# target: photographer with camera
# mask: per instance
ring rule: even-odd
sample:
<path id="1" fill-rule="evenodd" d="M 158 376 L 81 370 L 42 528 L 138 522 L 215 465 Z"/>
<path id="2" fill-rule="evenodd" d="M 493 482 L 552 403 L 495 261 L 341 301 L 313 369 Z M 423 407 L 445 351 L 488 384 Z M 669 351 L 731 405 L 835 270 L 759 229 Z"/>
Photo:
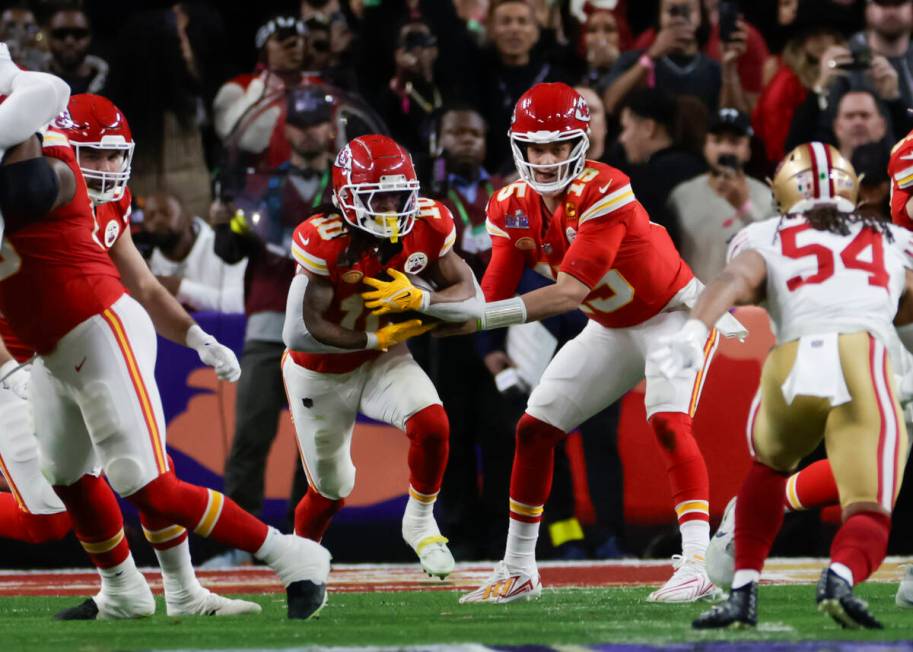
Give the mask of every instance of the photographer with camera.
<path id="1" fill-rule="evenodd" d="M 648 48 L 625 51 L 615 63 L 609 76 L 610 83 L 603 96 L 607 115 L 617 115 L 630 93 L 640 88 L 659 88 L 676 95 L 694 95 L 712 112 L 718 105 L 722 83 L 720 64 L 700 52 L 709 35 L 709 26 L 699 0 L 659 0 L 655 40 Z"/>
<path id="2" fill-rule="evenodd" d="M 727 250 L 730 240 L 747 224 L 767 217 L 772 213 L 771 192 L 764 183 L 747 175 L 743 170 L 751 156 L 751 138 L 753 134 L 749 117 L 744 113 L 732 108 L 722 108 L 712 117 L 704 145 L 704 155 L 709 171 L 680 184 L 671 192 L 668 204 L 680 227 L 682 256 L 698 278 L 707 283 L 725 267 Z"/>

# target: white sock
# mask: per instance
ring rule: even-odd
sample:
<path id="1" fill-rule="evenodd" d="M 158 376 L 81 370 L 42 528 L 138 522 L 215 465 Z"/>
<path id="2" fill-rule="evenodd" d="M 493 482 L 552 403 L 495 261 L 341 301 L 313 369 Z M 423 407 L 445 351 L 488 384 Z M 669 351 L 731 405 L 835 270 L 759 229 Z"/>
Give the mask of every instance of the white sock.
<path id="1" fill-rule="evenodd" d="M 154 549 L 161 569 L 166 602 L 173 604 L 180 603 L 195 598 L 205 591 L 195 575 L 189 549 L 189 543 L 186 538 L 182 543 L 165 550 Z"/>
<path id="2" fill-rule="evenodd" d="M 683 556 L 687 559 L 698 558 L 703 559 L 710 539 L 710 526 L 708 521 L 700 520 L 690 520 L 680 524 L 680 529 L 682 544 Z"/>
<path id="3" fill-rule="evenodd" d="M 282 535 L 275 527 L 268 527 L 267 536 L 260 548 L 254 553 L 254 557 L 270 566 L 281 554 L 281 547 Z"/>
<path id="4" fill-rule="evenodd" d="M 420 520 L 433 519 L 433 514 L 434 504 L 438 494 L 428 495 L 419 493 L 410 486 L 409 489 L 409 498 L 404 513 L 404 520 L 409 519 L 416 519 Z"/>
<path id="5" fill-rule="evenodd" d="M 509 570 L 514 571 L 520 570 L 529 571 L 536 568 L 535 550 L 539 532 L 540 522 L 529 523 L 510 518 L 505 555 L 504 560 Z"/>
<path id="6" fill-rule="evenodd" d="M 854 584 L 853 573 L 847 566 L 841 563 L 833 562 L 828 567 L 840 577 L 847 581 L 852 587 Z"/>
<path id="7" fill-rule="evenodd" d="M 759 582 L 760 578 L 760 572 L 755 570 L 736 570 L 733 577 L 732 585 L 732 589 L 738 589 L 752 582 Z"/>

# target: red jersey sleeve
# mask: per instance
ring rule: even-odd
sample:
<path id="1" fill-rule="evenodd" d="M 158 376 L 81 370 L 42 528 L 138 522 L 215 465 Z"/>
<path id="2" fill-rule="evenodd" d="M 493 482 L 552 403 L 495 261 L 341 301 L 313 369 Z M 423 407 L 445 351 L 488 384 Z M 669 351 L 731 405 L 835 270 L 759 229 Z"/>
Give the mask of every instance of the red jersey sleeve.
<path id="1" fill-rule="evenodd" d="M 318 214 L 307 219 L 296 228 L 293 234 L 291 247 L 293 258 L 302 268 L 314 274 L 329 277 L 332 265 L 334 265 L 339 253 L 338 238 L 345 233 L 345 227 L 340 216 L 334 214 L 328 215 Z"/>
<path id="2" fill-rule="evenodd" d="M 627 229 L 628 220 L 634 217 L 640 205 L 635 197 L 628 177 L 618 169 L 600 163 L 588 161 L 587 166 L 570 187 L 568 193 L 569 205 L 572 201 L 579 216 L 577 234 L 562 261 L 560 271 L 570 274 L 589 287 L 594 288 L 611 268 Z"/>
<path id="3" fill-rule="evenodd" d="M 422 229 L 423 239 L 427 239 L 427 246 L 434 251 L 438 258 L 442 257 L 452 250 L 456 237 L 456 231 L 452 214 L 448 208 L 441 202 L 427 198 L 419 198 L 418 203 L 419 212 L 416 219 L 423 225 Z M 419 228 L 418 222 L 414 228 Z"/>
<path id="4" fill-rule="evenodd" d="M 483 277 L 481 285 L 486 301 L 495 301 L 509 298 L 515 294 L 526 265 L 526 257 L 516 246 L 505 227 L 504 203 L 498 200 L 496 192 L 489 200 L 486 212 L 486 228 L 492 240 L 491 258 Z"/>
<path id="5" fill-rule="evenodd" d="M 888 172 L 891 178 L 891 218 L 893 223 L 908 228 L 913 228 L 913 222 L 907 210 L 907 204 L 913 193 L 913 132 L 895 145 L 892 151 L 888 167 Z"/>

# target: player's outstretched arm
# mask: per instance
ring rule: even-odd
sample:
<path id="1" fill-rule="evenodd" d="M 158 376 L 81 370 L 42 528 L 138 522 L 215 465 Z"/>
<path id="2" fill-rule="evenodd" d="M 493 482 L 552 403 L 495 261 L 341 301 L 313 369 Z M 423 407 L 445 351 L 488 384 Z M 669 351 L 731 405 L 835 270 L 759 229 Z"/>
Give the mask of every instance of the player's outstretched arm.
<path id="1" fill-rule="evenodd" d="M 241 372 L 237 358 L 233 352 L 203 330 L 152 273 L 133 242 L 128 229 L 123 234 L 110 249 L 109 253 L 120 274 L 124 286 L 149 314 L 157 333 L 176 343 L 196 350 L 204 364 L 213 367 L 218 377 L 231 382 L 237 381 Z"/>

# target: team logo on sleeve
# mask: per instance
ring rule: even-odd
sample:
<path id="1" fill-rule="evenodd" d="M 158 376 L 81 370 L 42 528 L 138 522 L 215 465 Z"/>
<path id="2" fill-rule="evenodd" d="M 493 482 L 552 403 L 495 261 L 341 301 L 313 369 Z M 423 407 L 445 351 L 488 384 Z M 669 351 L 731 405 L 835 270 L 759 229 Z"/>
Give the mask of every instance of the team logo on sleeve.
<path id="1" fill-rule="evenodd" d="M 404 271 L 409 274 L 416 274 L 423 271 L 428 264 L 428 256 L 423 252 L 413 252 L 407 259 L 404 265 Z"/>
<path id="2" fill-rule="evenodd" d="M 110 221 L 105 228 L 104 239 L 105 247 L 110 249 L 117 239 L 120 232 L 120 225 L 115 221 Z"/>
<path id="3" fill-rule="evenodd" d="M 512 214 L 507 215 L 505 219 L 505 226 L 509 229 L 518 229 L 529 228 L 529 221 L 527 215 L 522 210 L 518 209 Z"/>
<path id="4" fill-rule="evenodd" d="M 573 242 L 576 236 L 576 230 L 570 226 L 566 228 L 565 234 L 569 244 Z"/>

